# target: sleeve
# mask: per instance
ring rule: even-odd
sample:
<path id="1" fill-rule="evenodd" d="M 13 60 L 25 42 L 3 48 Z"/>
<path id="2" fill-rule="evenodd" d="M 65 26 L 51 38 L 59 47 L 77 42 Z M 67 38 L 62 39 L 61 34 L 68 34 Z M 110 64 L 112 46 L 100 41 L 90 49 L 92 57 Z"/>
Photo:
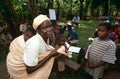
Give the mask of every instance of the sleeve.
<path id="1" fill-rule="evenodd" d="M 23 58 L 24 62 L 27 66 L 34 66 L 38 64 L 38 57 L 39 51 L 40 49 L 36 46 L 38 45 L 29 44 L 31 45 L 26 45 Z"/>
<path id="2" fill-rule="evenodd" d="M 81 18 L 77 17 L 77 21 L 79 24 L 80 19 Z"/>
<path id="3" fill-rule="evenodd" d="M 114 64 L 116 59 L 115 52 L 116 48 L 110 48 L 112 49 L 108 49 L 104 54 L 102 58 L 102 60 L 109 63 Z"/>
<path id="4" fill-rule="evenodd" d="M 88 53 L 90 49 L 91 44 L 90 44 L 87 49 L 86 54 L 85 52 L 85 57 L 83 58 L 88 59 Z"/>
<path id="5" fill-rule="evenodd" d="M 75 20 L 75 17 L 73 17 L 72 22 L 76 21 Z"/>

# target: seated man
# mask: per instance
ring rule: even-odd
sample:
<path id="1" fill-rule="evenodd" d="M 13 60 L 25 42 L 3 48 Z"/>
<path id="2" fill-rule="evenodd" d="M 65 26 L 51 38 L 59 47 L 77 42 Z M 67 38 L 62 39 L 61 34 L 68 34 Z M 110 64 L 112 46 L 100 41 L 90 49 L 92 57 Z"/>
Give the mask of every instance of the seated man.
<path id="1" fill-rule="evenodd" d="M 71 26 L 68 26 L 68 32 L 69 30 L 68 37 L 68 43 L 73 46 L 76 46 L 79 40 L 79 37 L 77 32 L 73 29 L 72 28 Z"/>
<path id="2" fill-rule="evenodd" d="M 80 22 L 80 18 L 77 14 L 72 20 L 72 26 L 74 23 L 77 27 Z"/>
<path id="3" fill-rule="evenodd" d="M 52 37 L 54 33 L 53 32 L 50 19 L 45 15 L 41 14 L 40 13 L 33 21 L 33 27 L 36 31 L 37 33 L 32 37 L 25 42 L 23 41 L 25 40 L 20 41 L 20 39 L 16 40 L 16 41 L 11 43 L 10 47 L 10 51 L 8 56 L 7 57 L 7 65 L 8 71 L 10 75 L 13 79 L 48 79 L 51 72 L 52 67 L 54 62 L 55 57 L 59 54 L 53 47 L 48 44 L 48 38 Z M 63 50 L 59 48 L 59 52 L 61 50 Z"/>

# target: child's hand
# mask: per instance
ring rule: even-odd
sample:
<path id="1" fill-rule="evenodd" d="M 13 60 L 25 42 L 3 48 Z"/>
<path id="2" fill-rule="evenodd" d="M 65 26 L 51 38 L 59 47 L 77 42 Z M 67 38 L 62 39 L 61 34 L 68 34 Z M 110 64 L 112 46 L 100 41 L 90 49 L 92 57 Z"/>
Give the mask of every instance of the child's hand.
<path id="1" fill-rule="evenodd" d="M 88 65 L 88 67 L 91 68 L 95 68 L 95 65 L 91 62 L 89 60 Z"/>
<path id="2" fill-rule="evenodd" d="M 54 51 L 51 51 L 50 55 L 53 56 L 57 56 L 59 54 L 56 50 L 52 50 Z"/>
<path id="3" fill-rule="evenodd" d="M 57 48 L 57 52 L 59 52 L 59 53 L 67 56 L 66 50 L 65 46 L 61 46 L 58 50 Z"/>

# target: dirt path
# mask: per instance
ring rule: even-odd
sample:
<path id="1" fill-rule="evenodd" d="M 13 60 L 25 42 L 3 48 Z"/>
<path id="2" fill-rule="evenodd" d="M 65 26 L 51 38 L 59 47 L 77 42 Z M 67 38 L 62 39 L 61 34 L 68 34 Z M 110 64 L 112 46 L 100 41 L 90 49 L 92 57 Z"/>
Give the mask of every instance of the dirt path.
<path id="1" fill-rule="evenodd" d="M 6 62 L 0 62 L 0 79 L 9 79 L 9 74 L 7 72 L 6 66 Z"/>

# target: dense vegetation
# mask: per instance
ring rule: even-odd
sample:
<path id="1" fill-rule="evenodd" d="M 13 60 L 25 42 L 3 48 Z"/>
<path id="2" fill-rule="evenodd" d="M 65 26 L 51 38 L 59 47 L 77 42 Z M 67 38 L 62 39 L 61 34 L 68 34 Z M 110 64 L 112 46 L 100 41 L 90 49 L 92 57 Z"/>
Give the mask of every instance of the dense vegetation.
<path id="1" fill-rule="evenodd" d="M 118 18 L 120 15 L 120 9 L 119 4 L 120 6 L 120 0 L 5 0 L 0 0 L 0 17 L 2 14 L 4 20 L 6 21 L 10 29 L 11 33 L 12 36 L 15 37 L 19 35 L 19 26 L 20 22 L 24 19 L 25 20 L 29 20 L 27 21 L 32 22 L 34 17 L 41 13 L 44 14 L 49 15 L 49 9 L 55 9 L 57 18 L 57 21 L 59 21 L 64 18 L 67 20 L 71 20 L 72 19 L 74 15 L 78 14 L 80 17 L 80 18 L 85 20 L 92 19 L 99 19 L 100 16 L 107 16 L 109 15 L 115 17 L 113 18 Z"/>

